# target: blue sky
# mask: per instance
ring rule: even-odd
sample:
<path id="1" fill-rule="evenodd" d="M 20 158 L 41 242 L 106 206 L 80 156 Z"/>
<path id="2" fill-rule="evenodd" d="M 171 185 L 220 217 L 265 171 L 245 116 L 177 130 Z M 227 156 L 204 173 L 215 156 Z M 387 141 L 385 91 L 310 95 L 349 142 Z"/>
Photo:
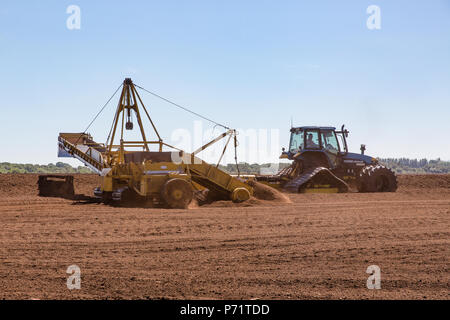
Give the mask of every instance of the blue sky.
<path id="1" fill-rule="evenodd" d="M 3 1 L 0 7 L 0 91 L 1 95 L 0 162 L 45 163 L 60 161 L 55 155 L 58 132 L 78 132 L 83 130 L 125 77 L 131 77 L 134 82 L 233 128 L 250 129 L 279 129 L 281 146 L 287 146 L 291 116 L 295 125 L 346 125 L 350 131 L 349 144 L 351 149 L 358 153 L 361 142 L 367 144 L 367 154 L 382 157 L 439 158 L 450 161 L 450 0 L 412 1 L 393 0 L 387 1 L 191 1 L 59 1 Z M 141 93 L 162 136 L 169 142 L 173 130 L 179 128 L 193 130 L 194 117 L 148 95 Z M 96 140 L 103 142 L 109 129 L 116 101 L 114 100 L 89 130 Z M 66 26 L 68 5 L 78 5 L 81 10 L 81 30 L 69 30 Z M 381 10 L 381 30 L 369 30 L 366 26 L 368 5 L 378 5 Z M 213 128 L 206 121 L 203 128 Z"/>

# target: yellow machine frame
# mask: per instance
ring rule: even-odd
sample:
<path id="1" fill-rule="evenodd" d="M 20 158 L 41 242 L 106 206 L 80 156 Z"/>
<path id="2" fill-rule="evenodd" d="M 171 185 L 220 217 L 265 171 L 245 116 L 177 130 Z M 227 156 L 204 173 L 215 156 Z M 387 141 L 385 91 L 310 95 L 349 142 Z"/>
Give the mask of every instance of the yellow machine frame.
<path id="1" fill-rule="evenodd" d="M 249 199 L 253 193 L 253 189 L 241 179 L 231 176 L 218 168 L 219 164 L 232 137 L 234 136 L 236 146 L 236 131 L 230 129 L 190 154 L 163 142 L 144 104 L 131 79 L 127 78 L 124 82 L 111 130 L 105 145 L 94 142 L 90 136 L 84 133 L 78 135 L 76 142 L 72 133 L 61 133 L 59 139 L 59 145 L 61 149 L 82 161 L 101 174 L 102 179 L 101 187 L 96 189 L 94 193 L 98 196 L 115 200 L 121 200 L 126 193 L 132 193 L 139 196 L 152 199 L 158 202 L 165 202 L 174 207 L 180 207 L 180 201 L 176 201 L 175 197 L 187 197 L 184 207 L 190 200 L 186 186 L 186 182 L 194 192 L 202 192 L 208 190 L 216 197 L 240 202 Z M 198 153 L 227 136 L 229 137 L 218 162 L 215 166 L 209 164 L 196 157 Z M 141 140 L 133 141 L 124 141 L 124 131 L 133 129 L 132 115 L 134 111 L 141 136 Z M 157 140 L 148 140 L 145 131 L 140 111 L 140 104 L 155 133 Z M 150 145 L 158 145 L 158 151 L 150 151 Z M 129 161 L 133 154 L 139 157 L 138 161 Z M 114 143 L 120 129 L 120 136 L 119 145 Z M 177 151 L 169 152 L 163 151 L 164 146 Z M 129 147 L 136 148 L 141 148 L 142 151 L 129 151 Z M 171 195 L 175 200 L 171 201 Z"/>

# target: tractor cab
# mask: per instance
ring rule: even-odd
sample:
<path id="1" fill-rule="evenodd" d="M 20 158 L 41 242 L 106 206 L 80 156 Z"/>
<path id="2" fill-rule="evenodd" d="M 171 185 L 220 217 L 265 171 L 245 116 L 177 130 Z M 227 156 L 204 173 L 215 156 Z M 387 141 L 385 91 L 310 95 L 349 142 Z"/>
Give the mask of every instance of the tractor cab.
<path id="1" fill-rule="evenodd" d="M 301 127 L 291 128 L 291 134 L 289 148 L 286 152 L 283 148 L 283 152 L 280 158 L 285 158 L 292 160 L 307 158 L 314 158 L 316 163 L 318 162 L 325 167 L 334 168 L 338 165 L 342 156 L 348 153 L 346 139 L 348 132 L 342 125 L 342 131 L 336 131 L 336 127 L 323 127 L 309 126 L 307 127 Z"/>

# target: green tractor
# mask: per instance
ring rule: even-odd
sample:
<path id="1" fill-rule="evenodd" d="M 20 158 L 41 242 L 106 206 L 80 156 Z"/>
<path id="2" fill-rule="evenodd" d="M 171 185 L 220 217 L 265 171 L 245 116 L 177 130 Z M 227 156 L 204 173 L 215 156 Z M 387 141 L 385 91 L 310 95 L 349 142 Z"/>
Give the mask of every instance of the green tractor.
<path id="1" fill-rule="evenodd" d="M 264 175 L 256 176 L 256 180 L 289 192 L 312 193 L 323 193 L 346 192 L 350 190 L 356 190 L 360 192 L 395 192 L 397 188 L 397 179 L 395 173 L 390 169 L 380 164 L 377 159 L 364 154 L 365 145 L 361 145 L 361 154 L 348 152 L 347 139 L 349 131 L 344 128 L 344 124 L 339 132 L 333 127 L 301 127 L 291 128 L 290 146 L 287 152 L 284 148 L 280 158 L 293 160 L 291 165 L 283 169 L 275 175 Z"/>

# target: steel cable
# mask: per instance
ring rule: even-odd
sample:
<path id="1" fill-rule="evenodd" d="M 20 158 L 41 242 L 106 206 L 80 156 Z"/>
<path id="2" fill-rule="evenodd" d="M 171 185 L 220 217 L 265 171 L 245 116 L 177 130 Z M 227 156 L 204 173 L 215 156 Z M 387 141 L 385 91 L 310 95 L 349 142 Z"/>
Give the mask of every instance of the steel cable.
<path id="1" fill-rule="evenodd" d="M 231 128 L 212 120 L 193 111 L 174 102 L 170 101 L 170 100 L 163 97 L 140 86 L 135 84 L 135 86 L 152 95 L 162 100 L 175 106 L 184 110 L 185 111 L 195 115 L 205 120 L 215 124 L 216 125 L 220 126 L 228 130 Z"/>

